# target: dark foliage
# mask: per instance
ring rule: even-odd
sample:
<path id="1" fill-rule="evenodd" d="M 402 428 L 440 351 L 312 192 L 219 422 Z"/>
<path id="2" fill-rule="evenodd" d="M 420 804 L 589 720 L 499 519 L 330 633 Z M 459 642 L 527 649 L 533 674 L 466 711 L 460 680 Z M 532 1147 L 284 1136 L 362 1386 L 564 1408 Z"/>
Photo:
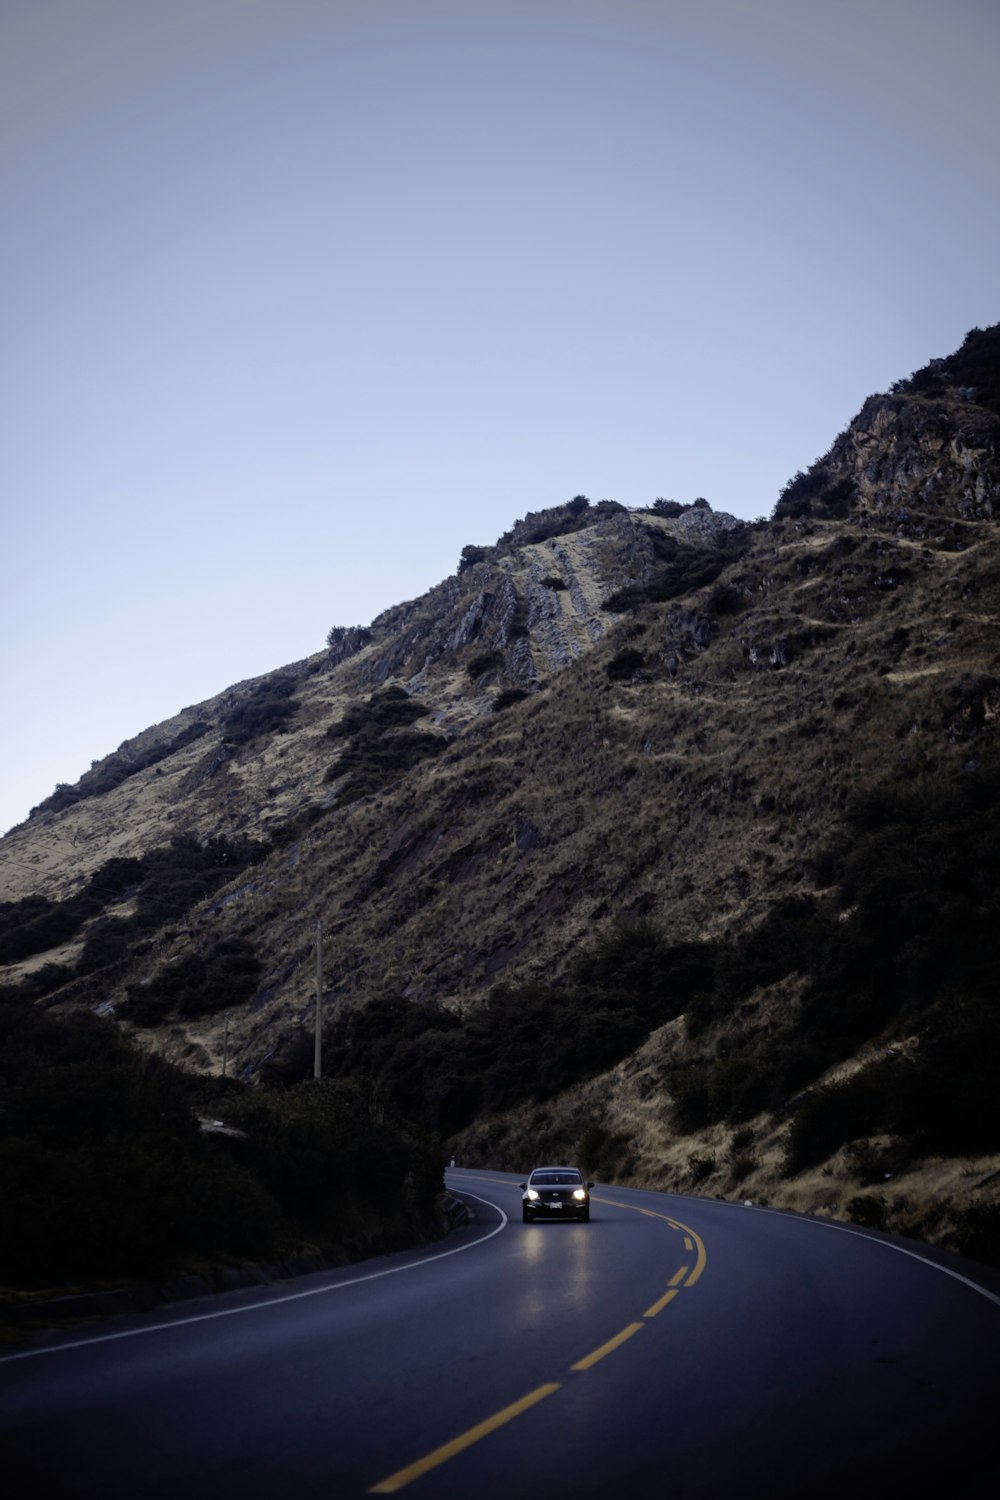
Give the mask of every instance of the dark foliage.
<path id="1" fill-rule="evenodd" d="M 222 725 L 224 739 L 230 744 L 240 746 L 288 727 L 288 722 L 301 706 L 293 696 L 298 682 L 291 676 L 278 676 L 259 683 L 251 692 L 248 698 L 228 714 Z"/>
<path id="2" fill-rule="evenodd" d="M 365 1092 L 348 1084 L 313 1083 L 279 1094 L 230 1082 L 219 1095 L 219 1084 L 196 1079 L 129 1045 L 110 1023 L 87 1016 L 59 1020 L 25 1007 L 20 997 L 0 996 L 0 1114 L 5 1124 L 0 1146 L 0 1278 L 8 1285 L 43 1286 L 63 1280 L 116 1277 L 162 1277 L 210 1259 L 267 1259 L 296 1249 L 304 1242 L 396 1244 L 430 1228 L 434 1195 L 440 1184 L 439 1158 L 429 1142 L 372 1113 Z M 198 1128 L 197 1110 L 220 1113 L 246 1133 L 238 1137 L 208 1136 Z"/>
<path id="3" fill-rule="evenodd" d="M 79 903 L 57 902 L 42 896 L 31 896 L 15 902 L 0 903 L 0 962 L 6 963 L 15 962 L 37 953 L 48 951 L 71 939 L 79 929 L 86 916 Z"/>
<path id="4" fill-rule="evenodd" d="M 352 801 L 380 790 L 398 780 L 423 760 L 440 753 L 447 742 L 444 736 L 416 731 L 399 731 L 391 735 L 369 731 L 359 733 L 345 748 L 338 759 L 327 771 L 324 779 L 327 783 L 348 776 L 339 794 L 344 801 Z"/>
<path id="5" fill-rule="evenodd" d="M 127 957 L 134 934 L 133 924 L 126 918 L 105 918 L 94 925 L 87 937 L 76 966 L 76 973 L 82 976 L 118 963 Z"/>
<path id="6" fill-rule="evenodd" d="M 827 519 L 843 518 L 848 515 L 857 493 L 855 482 L 848 477 L 834 478 L 825 462 L 819 461 L 807 471 L 799 471 L 784 486 L 775 507 L 774 519 L 798 519 L 805 516 L 814 516 Z"/>
<path id="7" fill-rule="evenodd" d="M 947 358 L 934 360 L 893 389 L 899 390 L 910 389 L 925 397 L 954 398 L 959 391 L 974 391 L 974 402 L 1000 417 L 1000 323 L 984 329 L 974 328 L 967 335 L 960 349 Z"/>
<path id="8" fill-rule="evenodd" d="M 326 641 L 332 660 L 336 663 L 358 652 L 365 646 L 371 643 L 374 638 L 373 632 L 366 627 L 356 626 L 332 626 L 327 635 Z"/>
<path id="9" fill-rule="evenodd" d="M 75 895 L 62 901 L 56 901 L 40 896 L 34 896 L 10 903 L 0 903 L 0 962 L 9 963 L 49 950 L 71 940 L 87 920 L 99 914 L 108 903 L 120 900 L 131 894 L 148 873 L 148 861 L 141 859 L 114 858 L 104 863 Z"/>
<path id="10" fill-rule="evenodd" d="M 604 607 L 612 612 L 625 613 L 643 604 L 663 602 L 682 597 L 715 582 L 724 569 L 741 558 L 748 547 L 748 538 L 744 531 L 728 533 L 712 547 L 683 545 L 655 528 L 649 528 L 648 533 L 657 561 L 645 584 L 629 586 L 617 591 L 606 599 Z"/>
<path id="11" fill-rule="evenodd" d="M 306 806 L 294 816 L 277 825 L 270 827 L 269 834 L 272 846 L 277 849 L 284 848 L 293 844 L 307 833 L 324 815 L 326 810 L 322 805 L 314 803 Z"/>
<path id="12" fill-rule="evenodd" d="M 210 727 L 207 721 L 198 720 L 179 733 L 172 739 L 142 751 L 122 749 L 95 766 L 74 786 L 65 783 L 59 784 L 53 794 L 31 810 L 29 817 L 48 811 L 57 812 L 88 798 L 108 792 L 132 776 L 162 762 L 174 753 L 205 735 Z"/>
<path id="13" fill-rule="evenodd" d="M 492 707 L 494 712 L 499 712 L 523 700 L 529 696 L 525 689 L 514 687 L 506 689 L 499 693 L 493 701 Z"/>
<path id="14" fill-rule="evenodd" d="M 18 902 L 0 904 L 0 962 L 9 963 L 47 951 L 74 938 L 86 922 L 100 916 L 109 905 L 134 896 L 135 912 L 131 918 L 107 918 L 95 926 L 84 946 L 78 971 L 85 974 L 123 957 L 128 946 L 139 935 L 183 914 L 217 887 L 266 855 L 269 846 L 249 840 L 212 839 L 203 845 L 187 834 L 141 858 L 115 858 L 105 862 L 75 895 L 59 902 L 35 896 Z"/>
<path id="15" fill-rule="evenodd" d="M 457 572 L 461 573 L 487 558 L 491 550 L 489 547 L 470 545 L 463 547 Z"/>
<path id="16" fill-rule="evenodd" d="M 653 1027 L 683 1011 L 691 995 L 711 981 L 715 951 L 707 944 L 669 945 L 654 927 L 645 922 L 616 930 L 582 957 L 560 985 L 532 984 L 494 989 L 486 1004 L 463 1022 L 437 1005 L 421 1005 L 392 997 L 339 1017 L 329 1052 L 339 1070 L 372 1078 L 394 1106 L 429 1129 L 449 1134 L 467 1124 L 479 1110 L 493 1111 L 523 1101 L 540 1101 L 618 1062 L 638 1045 Z"/>
<path id="17" fill-rule="evenodd" d="M 397 686 L 390 686 L 374 694 L 365 702 L 351 705 L 340 720 L 327 729 L 327 737 L 333 739 L 345 739 L 360 733 L 372 734 L 389 729 L 405 727 L 428 714 L 428 708 Z"/>
<path id="18" fill-rule="evenodd" d="M 536 544 L 546 540 L 578 531 L 591 523 L 581 515 L 563 514 L 540 520 L 526 529 L 522 539 L 524 544 Z"/>
<path id="19" fill-rule="evenodd" d="M 616 654 L 614 658 L 607 664 L 606 672 L 610 681 L 629 681 L 637 671 L 645 665 L 645 655 L 636 649 L 628 648 Z"/>
<path id="20" fill-rule="evenodd" d="M 474 682 L 486 673 L 498 669 L 503 663 L 503 655 L 498 652 L 486 652 L 478 655 L 468 663 L 467 670 L 469 677 Z"/>
<path id="21" fill-rule="evenodd" d="M 714 614 L 720 616 L 732 615 L 745 609 L 748 601 L 741 591 L 732 585 L 725 583 L 719 583 L 712 590 L 708 599 L 708 609 Z"/>
<path id="22" fill-rule="evenodd" d="M 164 967 L 146 984 L 131 986 L 128 992 L 128 1014 L 130 1020 L 143 1025 L 156 1025 L 172 1015 L 196 1016 L 244 1004 L 254 996 L 263 969 L 252 944 L 245 939 L 230 938 L 217 943 L 204 955 L 194 953 Z"/>
<path id="23" fill-rule="evenodd" d="M 972 1205 L 957 1216 L 954 1238 L 961 1253 L 983 1262 L 1000 1266 L 1000 1205 L 993 1203 L 979 1203 Z"/>
<path id="24" fill-rule="evenodd" d="M 439 753 L 447 743 L 445 736 L 407 728 L 415 721 L 427 715 L 428 709 L 397 686 L 390 686 L 361 704 L 352 705 L 340 720 L 327 731 L 328 738 L 347 741 L 337 760 L 328 770 L 324 779 L 328 782 L 348 777 L 339 795 L 346 801 L 369 795 L 398 780 L 421 761 Z"/>
<path id="25" fill-rule="evenodd" d="M 782 1110 L 797 1093 L 789 1157 L 792 1171 L 816 1164 L 847 1142 L 883 1131 L 940 1152 L 996 1149 L 1000 1141 L 994 1082 L 1000 1047 L 1000 954 L 996 942 L 1000 880 L 1000 776 L 971 772 L 954 782 L 907 786 L 887 782 L 855 798 L 836 847 L 826 852 L 837 896 L 792 898 L 779 903 L 754 930 L 717 950 L 713 984 L 700 987 L 688 1012 L 687 1031 L 692 1038 L 733 1016 L 751 991 L 796 973 L 806 977 L 800 1012 L 708 1066 L 690 1064 L 670 1075 L 677 1126 L 692 1131 L 712 1120 L 742 1120 L 762 1109 Z M 861 1044 L 881 1035 L 888 1049 L 880 1060 L 835 1087 L 807 1088 L 832 1065 L 855 1054 Z M 900 1054 L 889 1045 L 896 1036 L 917 1037 L 917 1045 Z"/>
<path id="26" fill-rule="evenodd" d="M 76 971 L 71 966 L 49 962 L 24 977 L 19 984 L 0 986 L 0 993 L 18 996 L 21 1003 L 30 1002 L 44 998 L 72 980 Z"/>

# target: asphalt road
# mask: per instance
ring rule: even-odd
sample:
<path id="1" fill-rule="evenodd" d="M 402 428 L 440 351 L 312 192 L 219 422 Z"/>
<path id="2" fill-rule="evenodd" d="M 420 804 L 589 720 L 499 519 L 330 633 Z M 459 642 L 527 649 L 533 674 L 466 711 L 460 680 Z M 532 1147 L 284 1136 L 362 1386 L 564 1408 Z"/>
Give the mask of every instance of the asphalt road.
<path id="1" fill-rule="evenodd" d="M 451 1189 L 475 1196 L 476 1223 L 440 1245 L 305 1279 L 45 1336 L 0 1362 L 0 1482 L 10 1496 L 175 1497 L 185 1500 L 403 1493 L 419 1497 L 535 1497 L 565 1486 L 583 1496 L 639 1495 L 686 1497 L 981 1496 L 1000 1493 L 1000 1294 L 990 1274 L 917 1245 L 757 1208 L 614 1188 L 595 1190 L 591 1222 L 520 1224 L 517 1178 L 452 1170 Z"/>

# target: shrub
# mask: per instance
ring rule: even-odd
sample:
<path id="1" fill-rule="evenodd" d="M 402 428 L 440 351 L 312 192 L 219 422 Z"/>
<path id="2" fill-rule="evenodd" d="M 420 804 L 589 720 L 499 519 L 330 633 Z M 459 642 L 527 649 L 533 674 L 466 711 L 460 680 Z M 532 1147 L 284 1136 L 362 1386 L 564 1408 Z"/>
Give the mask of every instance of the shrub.
<path id="1" fill-rule="evenodd" d="M 490 549 L 481 546 L 468 545 L 462 548 L 458 570 L 460 574 L 488 557 Z"/>
<path id="2" fill-rule="evenodd" d="M 672 1071 L 669 1078 L 669 1087 L 672 1099 L 672 1116 L 675 1127 L 683 1134 L 694 1133 L 709 1123 L 711 1117 L 710 1113 L 708 1081 L 703 1067 L 694 1064 L 679 1067 Z"/>
<path id="3" fill-rule="evenodd" d="M 754 1153 L 746 1151 L 735 1151 L 730 1154 L 729 1165 L 730 1176 L 734 1185 L 738 1186 L 757 1169 L 759 1163 Z"/>
<path id="4" fill-rule="evenodd" d="M 854 1196 L 847 1204 L 847 1211 L 851 1220 L 860 1225 L 871 1228 L 885 1229 L 887 1221 L 887 1207 L 884 1197 L 863 1194 Z"/>
<path id="5" fill-rule="evenodd" d="M 646 659 L 644 653 L 630 648 L 617 653 L 613 659 L 607 664 L 606 671 L 609 681 L 629 681 L 635 673 L 645 665 Z"/>
<path id="6" fill-rule="evenodd" d="M 488 672 L 498 669 L 503 663 L 503 656 L 497 652 L 488 652 L 477 655 L 468 663 L 467 670 L 470 680 L 475 681 Z"/>
<path id="7" fill-rule="evenodd" d="M 108 902 L 116 901 L 129 894 L 148 876 L 150 860 L 115 858 L 104 863 L 75 895 L 58 902 L 42 896 L 32 896 L 13 903 L 0 903 L 0 962 L 12 962 L 48 950 L 72 939 L 87 920 L 98 914 Z"/>
<path id="8" fill-rule="evenodd" d="M 128 994 L 130 1018 L 141 1024 L 157 1024 L 171 1014 L 194 1016 L 245 1004 L 255 993 L 263 968 L 250 941 L 239 938 L 229 938 L 216 943 L 204 957 L 197 952 L 162 968 L 146 985 L 131 985 Z"/>
<path id="9" fill-rule="evenodd" d="M 128 744 L 111 756 L 96 764 L 83 776 L 75 787 L 62 783 L 57 786 L 53 794 L 31 810 L 29 818 L 46 811 L 60 811 L 90 797 L 104 794 L 139 772 L 157 765 L 174 753 L 205 735 L 211 727 L 207 721 L 197 720 L 169 740 L 152 745 L 141 751 Z"/>
<path id="10" fill-rule="evenodd" d="M 44 952 L 70 940 L 77 932 L 85 917 L 77 903 L 57 902 L 41 896 L 31 896 L 19 901 L 0 905 L 0 963 L 12 963 L 37 953 Z"/>
<path id="11" fill-rule="evenodd" d="M 1000 1203 L 982 1203 L 973 1205 L 955 1215 L 954 1239 L 963 1254 L 988 1264 L 1000 1266 Z"/>
<path id="12" fill-rule="evenodd" d="M 715 582 L 724 569 L 741 558 L 749 546 L 749 538 L 744 530 L 729 533 L 712 546 L 681 545 L 673 536 L 666 536 L 657 528 L 647 528 L 646 533 L 657 562 L 644 585 L 628 586 L 610 595 L 604 602 L 604 608 L 617 613 L 627 612 L 645 603 L 667 602 L 694 592 Z"/>
<path id="13" fill-rule="evenodd" d="M 494 712 L 499 712 L 527 698 L 528 694 L 526 690 L 516 687 L 512 687 L 501 692 L 494 698 L 492 708 Z"/>
<path id="14" fill-rule="evenodd" d="M 336 663 L 355 654 L 374 639 L 373 633 L 369 628 L 358 626 L 332 626 L 327 635 L 326 640 L 332 661 Z"/>
<path id="15" fill-rule="evenodd" d="M 787 1169 L 794 1175 L 826 1160 L 845 1142 L 872 1135 L 879 1125 L 878 1080 L 875 1069 L 866 1069 L 845 1081 L 813 1090 L 802 1101 L 792 1122 L 787 1149 Z"/>
<path id="16" fill-rule="evenodd" d="M 239 1138 L 201 1133 L 195 1111 L 209 1104 L 206 1084 L 129 1045 L 110 1023 L 85 1016 L 65 1020 L 25 1009 L 23 1003 L 0 996 L 0 1107 L 5 1127 L 0 1146 L 0 1278 L 6 1285 L 35 1286 L 65 1279 L 167 1276 L 210 1259 L 276 1257 L 309 1242 L 344 1243 L 358 1238 L 387 1247 L 431 1230 L 433 1197 L 440 1186 L 440 1157 L 431 1142 L 383 1116 L 375 1119 L 363 1087 L 325 1080 L 280 1094 L 228 1081 L 222 1105 L 228 1122 L 244 1128 Z"/>
<path id="17" fill-rule="evenodd" d="M 427 706 L 414 699 L 402 687 L 391 685 L 373 694 L 367 701 L 351 705 L 340 719 L 326 730 L 326 737 L 333 739 L 347 739 L 360 734 L 373 739 L 388 730 L 407 727 L 429 713 Z"/>
<path id="18" fill-rule="evenodd" d="M 632 1164 L 630 1160 L 630 1143 L 625 1135 L 611 1131 L 604 1125 L 595 1121 L 586 1126 L 576 1146 L 576 1151 L 585 1175 L 607 1182 L 612 1182 L 629 1171 Z"/>
<path id="19" fill-rule="evenodd" d="M 731 584 L 718 583 L 712 590 L 708 599 L 708 608 L 712 613 L 722 616 L 731 615 L 739 612 L 746 607 L 747 601 L 741 592 Z"/>
<path id="20" fill-rule="evenodd" d="M 581 511 L 570 513 L 567 506 L 562 513 L 553 513 L 526 526 L 525 533 L 521 539 L 524 544 L 537 544 L 547 540 L 578 531 L 590 524 Z"/>
<path id="21" fill-rule="evenodd" d="M 712 1069 L 708 1085 L 711 1118 L 737 1121 L 748 1119 L 774 1104 L 774 1079 L 773 1066 L 766 1060 L 750 1054 L 733 1056 L 722 1060 Z"/>
<path id="22" fill-rule="evenodd" d="M 398 780 L 423 760 L 440 753 L 448 742 L 445 736 L 418 731 L 400 730 L 390 733 L 378 728 L 371 728 L 356 733 L 333 765 L 328 768 L 324 780 L 329 782 L 347 777 L 339 796 L 346 802 L 371 794 Z"/>
<path id="23" fill-rule="evenodd" d="M 224 738 L 231 744 L 240 746 L 285 728 L 300 706 L 293 696 L 297 683 L 292 676 L 278 676 L 259 683 L 251 692 L 248 698 L 229 713 L 222 723 Z"/>

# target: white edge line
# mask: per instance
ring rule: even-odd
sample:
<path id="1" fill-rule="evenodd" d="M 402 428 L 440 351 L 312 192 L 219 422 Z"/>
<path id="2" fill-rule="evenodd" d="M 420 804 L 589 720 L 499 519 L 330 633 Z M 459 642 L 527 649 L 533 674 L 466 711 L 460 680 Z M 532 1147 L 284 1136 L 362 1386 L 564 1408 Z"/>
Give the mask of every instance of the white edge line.
<path id="1" fill-rule="evenodd" d="M 847 1234 L 888 1250 L 905 1255 L 936 1271 L 958 1281 L 999 1307 L 1000 1297 L 973 1280 L 929 1258 L 889 1241 L 867 1234 L 861 1229 L 831 1222 L 821 1218 L 755 1206 L 757 1211 Z"/>
<path id="2" fill-rule="evenodd" d="M 28 1350 L 0 1357 L 0 1364 L 96 1345 L 237 1315 L 256 1312 L 289 1302 L 331 1293 L 359 1284 L 420 1267 L 479 1246 L 503 1230 L 509 1221 L 507 1216 L 499 1206 L 473 1193 L 464 1195 L 495 1209 L 501 1216 L 501 1223 L 476 1240 L 419 1260 L 356 1277 L 330 1285 L 291 1293 L 248 1305 L 219 1310 L 66 1343 Z"/>
<path id="3" fill-rule="evenodd" d="M 825 1219 L 784 1210 L 767 1208 L 760 1205 L 752 1205 L 755 1211 L 848 1234 L 885 1249 L 895 1251 L 959 1282 L 994 1304 L 1000 1307 L 1000 1295 L 994 1293 L 975 1281 L 929 1258 L 887 1240 L 865 1233 L 862 1228 L 835 1223 Z M 733 1208 L 744 1206 L 715 1199 L 699 1199 L 690 1195 L 665 1193 L 657 1194 L 655 1189 L 639 1190 L 665 1197 L 681 1197 L 692 1203 L 707 1202 Z"/>

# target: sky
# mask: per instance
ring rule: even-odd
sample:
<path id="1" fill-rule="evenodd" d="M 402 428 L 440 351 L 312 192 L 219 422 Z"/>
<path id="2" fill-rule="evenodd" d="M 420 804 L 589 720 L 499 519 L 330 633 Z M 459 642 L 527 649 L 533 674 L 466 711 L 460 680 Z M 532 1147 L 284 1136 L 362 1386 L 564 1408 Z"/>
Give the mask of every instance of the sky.
<path id="1" fill-rule="evenodd" d="M 491 543 L 519 517 L 583 494 L 633 506 L 698 497 L 746 519 L 769 514 L 787 478 L 822 454 L 866 398 L 1000 318 L 1000 0 L 0 0 L 0 493 L 2 508 L 0 830 L 136 733 L 232 685 L 322 650 L 331 625 L 363 623 L 454 573 L 463 545 Z"/>

